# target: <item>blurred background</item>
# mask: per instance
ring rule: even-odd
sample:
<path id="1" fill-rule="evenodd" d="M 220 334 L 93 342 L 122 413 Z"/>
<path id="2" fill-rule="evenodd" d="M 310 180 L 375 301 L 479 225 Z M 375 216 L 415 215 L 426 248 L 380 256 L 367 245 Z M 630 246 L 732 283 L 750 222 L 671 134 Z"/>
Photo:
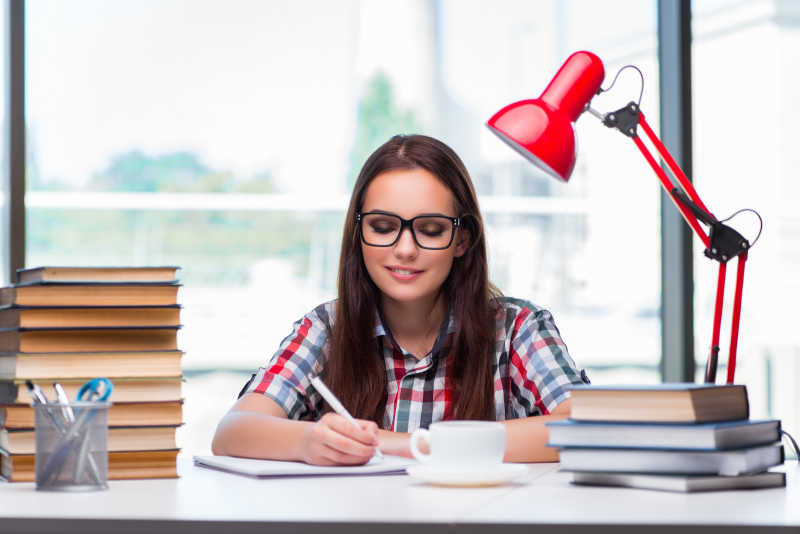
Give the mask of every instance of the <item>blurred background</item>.
<path id="1" fill-rule="evenodd" d="M 422 133 L 442 139 L 463 158 L 475 182 L 486 221 L 492 280 L 508 295 L 528 299 L 551 310 L 574 359 L 596 383 L 661 382 L 661 247 L 659 183 L 631 141 L 587 115 L 578 120 L 579 160 L 569 185 L 546 177 L 495 138 L 483 125 L 494 112 L 512 101 L 537 97 L 569 54 L 583 48 L 597 53 L 606 65 L 606 88 L 620 66 L 636 64 L 644 75 L 643 111 L 656 132 L 659 126 L 657 0 L 404 0 L 272 1 L 144 0 L 133 2 L 31 0 L 25 3 L 26 195 L 26 265 L 180 265 L 185 385 L 185 425 L 178 434 L 184 454 L 208 454 L 214 428 L 250 375 L 270 357 L 295 320 L 322 301 L 334 298 L 342 220 L 354 179 L 367 155 L 395 133 Z M 721 219 L 741 208 L 755 208 L 764 219 L 764 232 L 748 261 L 736 378 L 749 387 L 753 417 L 780 417 L 789 432 L 800 432 L 800 339 L 791 310 L 800 295 L 800 227 L 797 134 L 800 52 L 800 4 L 781 0 L 693 0 L 692 5 L 692 98 L 693 178 L 702 200 Z M 700 241 L 694 238 L 694 351 L 700 380 L 710 341 L 717 265 L 702 257 Z M 593 100 L 593 107 L 606 113 L 638 98 L 641 81 L 633 70 L 625 70 L 612 91 Z M 756 218 L 745 212 L 731 223 L 752 241 L 758 230 Z M 720 377 L 724 377 L 729 331 L 723 327 Z M 731 324 L 728 307 L 722 325 Z"/>

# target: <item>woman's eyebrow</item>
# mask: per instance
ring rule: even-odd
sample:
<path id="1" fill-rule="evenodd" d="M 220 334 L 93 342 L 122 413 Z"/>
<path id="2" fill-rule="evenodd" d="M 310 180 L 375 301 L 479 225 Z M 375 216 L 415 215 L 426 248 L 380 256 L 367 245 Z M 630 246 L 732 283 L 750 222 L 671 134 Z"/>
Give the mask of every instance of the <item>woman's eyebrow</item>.
<path id="1" fill-rule="evenodd" d="M 427 213 L 422 213 L 416 216 L 438 216 L 453 217 L 443 212 L 429 212 Z"/>
<path id="2" fill-rule="evenodd" d="M 384 214 L 389 215 L 391 215 L 400 216 L 394 212 L 378 209 L 371 209 L 369 210 L 362 210 L 362 213 Z"/>

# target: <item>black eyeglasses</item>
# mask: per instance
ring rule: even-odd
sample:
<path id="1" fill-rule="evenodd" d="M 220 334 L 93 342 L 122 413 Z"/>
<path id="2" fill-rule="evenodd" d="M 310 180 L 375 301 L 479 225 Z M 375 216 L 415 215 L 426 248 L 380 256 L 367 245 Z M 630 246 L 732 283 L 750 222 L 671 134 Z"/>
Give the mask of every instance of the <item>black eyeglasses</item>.
<path id="1" fill-rule="evenodd" d="M 452 244 L 456 228 L 460 226 L 462 219 L 439 214 L 423 214 L 407 220 L 395 214 L 379 211 L 373 211 L 365 213 L 356 213 L 356 220 L 362 240 L 366 245 L 378 247 L 389 247 L 394 245 L 399 239 L 404 229 L 408 227 L 415 242 L 420 248 L 434 250 L 447 249 Z"/>

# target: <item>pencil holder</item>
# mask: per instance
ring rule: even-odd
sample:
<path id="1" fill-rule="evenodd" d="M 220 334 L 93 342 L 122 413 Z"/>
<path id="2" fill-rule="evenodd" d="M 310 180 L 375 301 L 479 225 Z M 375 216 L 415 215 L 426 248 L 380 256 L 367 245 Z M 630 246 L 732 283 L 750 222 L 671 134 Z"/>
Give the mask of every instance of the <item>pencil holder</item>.
<path id="1" fill-rule="evenodd" d="M 108 449 L 107 445 L 108 425 L 108 410 L 110 402 L 87 402 L 77 401 L 66 404 L 34 404 L 35 412 L 35 481 L 37 490 L 56 491 L 81 491 L 102 490 L 108 488 Z"/>

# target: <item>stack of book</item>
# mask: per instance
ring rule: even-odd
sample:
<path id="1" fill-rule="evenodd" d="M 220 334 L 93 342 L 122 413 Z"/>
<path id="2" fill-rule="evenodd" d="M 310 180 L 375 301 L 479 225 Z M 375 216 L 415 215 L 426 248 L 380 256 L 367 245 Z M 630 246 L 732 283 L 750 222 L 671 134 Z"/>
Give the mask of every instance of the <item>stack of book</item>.
<path id="1" fill-rule="evenodd" d="M 179 284 L 176 277 L 178 267 L 44 267 L 18 270 L 18 284 L 0 289 L 0 476 L 9 481 L 34 481 L 35 440 L 34 411 L 25 382 L 30 379 L 52 400 L 56 399 L 52 384 L 59 382 L 72 400 L 85 380 L 104 376 L 113 382 L 108 419 L 109 479 L 176 478 L 176 428 L 182 424 L 182 351 L 178 350 L 177 332 L 180 327 Z"/>
<path id="2" fill-rule="evenodd" d="M 577 484 L 634 487 L 685 492 L 740 488 L 755 488 L 785 486 L 785 473 L 769 472 L 769 468 L 783 463 L 784 453 L 781 443 L 781 426 L 778 420 L 749 420 L 749 405 L 745 386 L 680 383 L 651 386 L 575 386 L 572 391 L 571 419 L 549 423 L 549 446 L 560 447 L 561 470 L 572 472 L 572 482 Z"/>

